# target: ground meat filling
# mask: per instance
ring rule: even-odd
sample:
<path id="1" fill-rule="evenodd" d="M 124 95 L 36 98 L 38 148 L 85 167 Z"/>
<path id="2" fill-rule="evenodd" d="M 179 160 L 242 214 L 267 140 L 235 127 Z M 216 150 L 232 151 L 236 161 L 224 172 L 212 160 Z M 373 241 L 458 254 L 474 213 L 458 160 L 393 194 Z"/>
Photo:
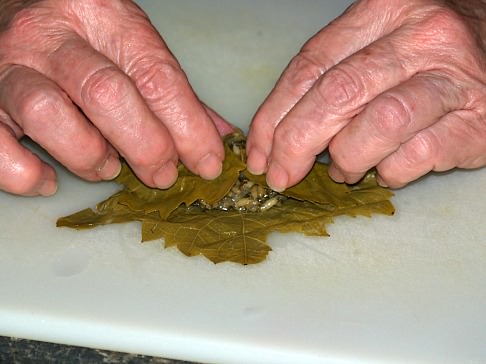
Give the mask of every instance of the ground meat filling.
<path id="1" fill-rule="evenodd" d="M 259 212 L 266 211 L 281 204 L 287 197 L 272 190 L 267 186 L 263 186 L 249 180 L 242 172 L 235 184 L 225 197 L 211 205 L 202 199 L 197 201 L 192 205 L 207 210 L 217 209 L 226 211 L 235 210 L 243 212 Z M 244 160 L 246 159 L 245 146 L 245 138 L 236 134 L 234 139 L 229 142 L 233 152 Z"/>
<path id="2" fill-rule="evenodd" d="M 249 180 L 241 173 L 239 179 L 225 197 L 213 204 L 209 204 L 203 200 L 196 201 L 194 205 L 206 210 L 217 209 L 226 211 L 235 210 L 246 212 L 258 212 L 265 211 L 280 204 L 286 197 L 276 192 L 265 186 L 264 187 Z"/>

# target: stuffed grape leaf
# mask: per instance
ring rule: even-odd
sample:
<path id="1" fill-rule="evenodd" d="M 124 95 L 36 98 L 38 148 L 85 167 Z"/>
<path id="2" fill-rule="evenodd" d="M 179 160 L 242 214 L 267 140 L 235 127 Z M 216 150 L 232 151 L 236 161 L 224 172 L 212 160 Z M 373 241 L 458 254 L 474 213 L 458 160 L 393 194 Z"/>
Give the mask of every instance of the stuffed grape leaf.
<path id="1" fill-rule="evenodd" d="M 338 215 L 369 216 L 375 213 L 391 215 L 395 212 L 390 200 L 392 194 L 389 190 L 378 186 L 373 172 L 368 173 L 362 181 L 355 185 L 337 184 L 328 177 L 326 164 L 317 163 L 302 182 L 284 192 L 281 200 L 273 196 L 263 204 L 272 202 L 273 208 L 254 211 L 235 208 L 204 208 L 226 197 L 242 176 L 253 184 L 265 185 L 264 177 L 252 175 L 245 170 L 244 140 L 241 134 L 234 134 L 225 138 L 226 157 L 221 176 L 211 181 L 204 180 L 188 171 L 184 166 L 179 165 L 179 177 L 175 185 L 165 190 L 149 188 L 139 181 L 126 164 L 116 181 L 124 186 L 122 190 L 97 205 L 95 210 L 87 209 L 59 219 L 56 225 L 82 229 L 105 224 L 138 221 L 142 222 L 142 242 L 164 238 L 165 247 L 176 247 L 187 256 L 203 255 L 215 263 L 229 261 L 244 264 L 254 264 L 264 260 L 271 248 L 267 243 L 267 237 L 272 232 L 295 232 L 316 236 L 328 236 L 325 226 L 333 221 L 333 217 Z M 203 206 L 197 201 L 204 201 Z"/>

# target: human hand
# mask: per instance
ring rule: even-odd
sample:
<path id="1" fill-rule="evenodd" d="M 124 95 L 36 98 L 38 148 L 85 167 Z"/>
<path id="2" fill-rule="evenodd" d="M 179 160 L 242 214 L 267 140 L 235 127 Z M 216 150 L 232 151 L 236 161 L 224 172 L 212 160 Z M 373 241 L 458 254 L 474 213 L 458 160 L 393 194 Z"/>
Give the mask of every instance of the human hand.
<path id="1" fill-rule="evenodd" d="M 231 126 L 199 102 L 179 65 L 144 13 L 131 1 L 117 0 L 107 1 L 97 0 L 81 1 L 59 0 L 2 0 L 0 4 L 0 189 L 23 195 L 51 195 L 57 188 L 55 170 L 19 144 L 19 139 L 25 134 L 42 146 L 56 159 L 77 175 L 91 181 L 110 179 L 116 176 L 120 168 L 119 154 L 125 158 L 139 177 L 149 186 L 164 188 L 170 186 L 177 178 L 177 164 L 179 159 L 193 172 L 209 179 L 220 174 L 224 151 L 218 131 L 225 133 Z"/>
<path id="2" fill-rule="evenodd" d="M 258 174 L 267 172 L 267 181 L 272 188 L 278 191 L 298 183 L 310 169 L 317 155 L 327 147 L 332 161 L 329 171 L 331 177 L 338 182 L 356 183 L 370 168 L 376 166 L 380 184 L 398 188 L 431 171 L 445 171 L 455 167 L 474 168 L 486 165 L 486 0 L 454 1 L 420 0 L 363 0 L 355 3 L 340 17 L 323 29 L 305 44 L 300 53 L 293 59 L 252 121 L 247 144 L 249 171 Z"/>

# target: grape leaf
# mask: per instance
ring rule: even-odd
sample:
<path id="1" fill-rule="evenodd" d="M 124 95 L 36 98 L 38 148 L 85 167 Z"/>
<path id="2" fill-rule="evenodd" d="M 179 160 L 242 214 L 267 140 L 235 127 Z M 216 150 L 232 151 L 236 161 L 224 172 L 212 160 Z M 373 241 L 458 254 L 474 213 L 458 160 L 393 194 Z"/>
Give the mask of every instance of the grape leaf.
<path id="1" fill-rule="evenodd" d="M 299 232 L 306 235 L 327 236 L 325 226 L 333 221 L 333 216 L 346 214 L 351 216 L 364 215 L 368 216 L 372 213 L 393 214 L 393 208 L 388 201 L 378 201 L 364 205 L 358 202 L 353 205 L 335 208 L 329 205 L 320 205 L 304 201 L 289 199 L 284 204 L 275 207 L 265 212 L 248 212 L 215 210 L 205 211 L 195 208 L 181 207 L 174 211 L 167 220 L 145 219 L 142 226 L 142 241 L 147 241 L 164 238 L 166 247 L 176 247 L 187 256 L 203 255 L 215 263 L 230 261 L 245 264 L 253 264 L 263 261 L 271 249 L 267 242 L 268 235 L 272 232 Z"/>
<path id="2" fill-rule="evenodd" d="M 182 204 L 190 205 L 199 199 L 203 199 L 209 203 L 213 203 L 225 196 L 238 179 L 240 172 L 244 170 L 246 166 L 239 156 L 235 155 L 226 142 L 225 147 L 226 157 L 223 164 L 223 170 L 220 176 L 212 181 L 205 180 L 187 170 L 181 163 L 178 167 L 179 177 L 175 184 L 168 189 L 150 188 L 142 183 L 127 165 L 123 163 L 120 175 L 114 180 L 125 187 L 109 198 L 97 204 L 95 211 L 88 208 L 68 216 L 58 219 L 57 226 L 70 227 L 80 229 L 93 227 L 98 225 L 127 222 L 144 219 L 146 215 L 156 213 L 160 219 L 165 219 L 178 207 Z"/>
<path id="3" fill-rule="evenodd" d="M 238 134 L 225 138 L 226 157 L 222 175 L 214 181 L 207 181 L 195 176 L 180 164 L 178 180 L 174 186 L 166 190 L 153 189 L 143 185 L 125 164 L 117 182 L 125 186 L 122 190 L 97 205 L 95 210 L 87 209 L 59 219 L 56 225 L 82 229 L 104 224 L 138 221 L 142 221 L 142 242 L 164 238 L 165 247 L 176 247 L 187 256 L 203 255 L 215 263 L 229 261 L 245 264 L 253 264 L 263 261 L 272 249 L 267 243 L 267 236 L 272 232 L 295 232 L 317 236 L 328 236 L 325 226 L 333 221 L 333 217 L 338 215 L 369 216 L 374 213 L 390 215 L 394 214 L 394 208 L 390 201 L 392 194 L 389 190 L 378 186 L 373 172 L 368 173 L 360 183 L 351 186 L 334 182 L 328 177 L 326 164 L 317 163 L 302 182 L 284 192 L 287 199 L 282 203 L 264 212 L 247 212 L 236 210 L 227 211 L 218 209 L 207 210 L 192 204 L 198 200 L 204 200 L 210 204 L 224 197 L 231 189 L 242 173 L 250 180 L 261 185 L 265 184 L 264 176 L 253 176 L 245 170 L 244 154 L 234 153 L 233 141 L 238 140 Z"/>

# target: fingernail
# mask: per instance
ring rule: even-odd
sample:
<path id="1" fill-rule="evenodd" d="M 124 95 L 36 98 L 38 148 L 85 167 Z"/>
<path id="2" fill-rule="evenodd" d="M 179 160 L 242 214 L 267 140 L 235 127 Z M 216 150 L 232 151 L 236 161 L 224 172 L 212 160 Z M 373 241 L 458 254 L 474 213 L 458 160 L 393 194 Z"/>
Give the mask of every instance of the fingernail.
<path id="1" fill-rule="evenodd" d="M 283 192 L 287 187 L 289 178 L 288 174 L 282 166 L 278 162 L 272 161 L 268 167 L 267 178 L 267 183 L 271 189 L 277 192 Z"/>
<path id="2" fill-rule="evenodd" d="M 388 188 L 389 187 L 387 183 L 379 176 L 381 175 L 377 175 L 376 178 L 376 180 L 379 186 L 386 188 Z"/>
<path id="3" fill-rule="evenodd" d="M 158 171 L 154 173 L 153 180 L 156 187 L 162 189 L 166 189 L 172 186 L 176 182 L 178 174 L 177 167 L 173 161 L 168 161 L 158 169 Z"/>
<path id="4" fill-rule="evenodd" d="M 120 160 L 116 156 L 110 155 L 106 160 L 102 167 L 97 171 L 99 177 L 103 179 L 104 180 L 111 180 L 118 176 L 121 170 L 121 165 Z"/>
<path id="5" fill-rule="evenodd" d="M 338 168 L 332 163 L 329 165 L 328 172 L 329 175 L 335 182 L 339 183 L 343 183 L 345 182 L 345 178 L 344 176 Z"/>
<path id="6" fill-rule="evenodd" d="M 196 168 L 198 175 L 205 179 L 210 180 L 217 178 L 221 174 L 222 170 L 222 159 L 213 153 L 209 153 L 199 161 Z"/>
<path id="7" fill-rule="evenodd" d="M 55 179 L 54 180 L 50 179 L 45 179 L 47 180 L 44 180 L 40 187 L 38 191 L 38 193 L 42 196 L 48 197 L 54 195 L 57 191 L 57 183 Z"/>
<path id="8" fill-rule="evenodd" d="M 267 166 L 267 157 L 260 150 L 253 148 L 249 151 L 249 152 L 247 160 L 247 168 L 249 172 L 255 175 L 260 175 L 266 172 Z"/>

